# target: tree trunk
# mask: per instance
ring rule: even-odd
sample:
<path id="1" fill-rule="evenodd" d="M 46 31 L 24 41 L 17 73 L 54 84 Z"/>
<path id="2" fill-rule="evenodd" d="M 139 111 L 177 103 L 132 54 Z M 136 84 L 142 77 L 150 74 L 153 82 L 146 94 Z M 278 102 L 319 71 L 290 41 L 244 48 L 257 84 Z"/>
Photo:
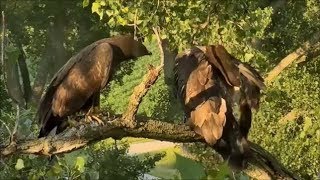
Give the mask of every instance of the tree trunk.
<path id="1" fill-rule="evenodd" d="M 23 49 L 21 44 L 18 44 L 18 47 L 20 51 L 20 54 L 18 58 L 18 61 L 20 73 L 22 80 L 23 91 L 23 95 L 25 102 L 25 108 L 27 108 L 28 104 L 30 101 L 32 95 L 32 91 L 30 82 L 29 73 L 26 62 L 26 57 Z"/>
<path id="2" fill-rule="evenodd" d="M 51 80 L 52 76 L 64 65 L 67 60 L 66 54 L 67 55 L 66 51 L 64 47 L 64 42 L 65 36 L 64 36 L 66 13 L 64 8 L 60 8 L 60 10 L 55 12 L 52 24 L 47 31 L 48 36 L 48 40 L 45 54 L 42 60 L 39 64 L 36 77 L 34 81 L 33 89 L 34 95 L 33 100 L 37 105 L 39 101 L 44 90 L 45 85 L 47 80 Z M 57 2 L 53 2 L 55 7 L 64 7 L 62 0 Z"/>

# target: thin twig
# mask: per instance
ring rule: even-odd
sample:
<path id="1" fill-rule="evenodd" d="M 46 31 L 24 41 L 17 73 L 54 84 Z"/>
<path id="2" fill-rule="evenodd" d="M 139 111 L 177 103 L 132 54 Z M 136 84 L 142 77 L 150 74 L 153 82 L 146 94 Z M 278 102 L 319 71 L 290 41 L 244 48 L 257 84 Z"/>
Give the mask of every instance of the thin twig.
<path id="1" fill-rule="evenodd" d="M 4 79 L 4 47 L 5 31 L 5 15 L 3 10 L 2 12 L 2 31 L 1 46 L 1 64 L 2 70 L 1 70 L 2 75 L 1 77 L 3 81 Z"/>
<path id="2" fill-rule="evenodd" d="M 11 138 L 12 134 L 12 133 L 10 129 L 6 123 L 2 120 L 0 118 L 0 122 L 2 122 L 2 123 L 6 128 Z"/>
<path id="3" fill-rule="evenodd" d="M 159 33 L 159 29 L 161 28 L 157 27 L 158 28 L 153 27 L 154 34 L 155 34 L 157 39 L 159 50 L 160 48 L 160 66 L 162 67 L 164 64 L 164 53 L 162 45 L 162 41 L 160 36 Z"/>
<path id="4" fill-rule="evenodd" d="M 137 41 L 137 8 L 135 11 L 134 24 L 134 37 Z"/>
<path id="5" fill-rule="evenodd" d="M 11 135 L 11 143 L 16 141 L 17 137 L 17 131 L 20 118 L 20 108 L 18 104 L 16 106 L 16 111 L 17 111 L 16 115 L 16 119 L 14 128 Z"/>

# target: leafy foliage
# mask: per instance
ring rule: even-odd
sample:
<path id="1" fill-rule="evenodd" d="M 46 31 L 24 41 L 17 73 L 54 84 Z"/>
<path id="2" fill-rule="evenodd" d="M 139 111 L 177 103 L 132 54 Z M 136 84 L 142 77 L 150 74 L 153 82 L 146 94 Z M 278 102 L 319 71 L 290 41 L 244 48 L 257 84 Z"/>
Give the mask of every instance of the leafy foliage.
<path id="1" fill-rule="evenodd" d="M 127 154 L 128 149 L 128 145 L 124 143 L 124 144 L 116 146 L 109 144 L 105 146 L 97 146 L 98 148 L 92 148 L 85 150 L 76 151 L 62 156 L 55 156 L 50 161 L 46 158 L 33 156 L 34 155 L 19 157 L 21 158 L 13 158 L 6 162 L 5 168 L 0 170 L 0 179 L 19 179 L 23 178 L 32 179 L 42 179 L 44 176 L 47 179 L 65 179 L 63 178 L 73 179 L 137 179 L 149 171 L 155 166 L 155 162 L 160 160 L 163 156 L 163 154 L 156 154 L 151 156 L 147 156 L 142 160 L 135 156 L 131 156 Z"/>
<path id="2" fill-rule="evenodd" d="M 155 162 L 160 160 L 163 156 L 163 154 L 156 154 L 152 156 L 146 156 L 142 161 L 136 156 L 127 156 L 128 146 L 115 146 L 107 149 L 100 149 L 96 151 L 91 154 L 91 161 L 88 162 L 88 166 L 97 171 L 100 179 L 124 179 L 122 180 L 131 179 L 136 179 L 142 176 L 155 166 Z M 91 175 L 87 174 L 87 176 L 89 175 L 89 179 L 95 179 Z"/>

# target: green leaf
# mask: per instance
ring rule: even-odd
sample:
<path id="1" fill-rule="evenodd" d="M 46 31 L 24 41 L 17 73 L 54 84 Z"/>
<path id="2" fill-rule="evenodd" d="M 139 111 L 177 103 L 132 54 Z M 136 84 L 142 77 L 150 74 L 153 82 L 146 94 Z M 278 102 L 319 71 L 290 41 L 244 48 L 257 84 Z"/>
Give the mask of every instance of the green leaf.
<path id="1" fill-rule="evenodd" d="M 113 10 L 107 10 L 105 11 L 106 13 L 109 17 L 113 15 L 114 14 Z"/>
<path id="2" fill-rule="evenodd" d="M 92 13 L 97 13 L 99 16 L 101 21 L 101 19 L 102 19 L 104 14 L 102 10 L 99 8 L 101 8 L 101 4 L 96 2 L 95 1 L 92 5 Z"/>
<path id="3" fill-rule="evenodd" d="M 89 4 L 89 0 L 83 0 L 83 4 L 82 2 L 83 8 L 84 8 L 88 6 Z"/>
<path id="4" fill-rule="evenodd" d="M 251 53 L 247 53 L 244 55 L 244 59 L 247 61 L 251 59 L 251 58 L 255 56 Z"/>
<path id="5" fill-rule="evenodd" d="M 52 167 L 52 172 L 55 174 L 60 174 L 63 170 L 61 166 L 57 163 Z"/>
<path id="6" fill-rule="evenodd" d="M 209 174 L 209 177 L 207 178 L 212 179 L 224 179 L 230 175 L 231 173 L 231 171 L 229 167 L 227 162 L 224 163 L 218 166 L 218 171 L 213 171 L 209 172 L 208 176 Z"/>
<path id="7" fill-rule="evenodd" d="M 123 8 L 120 10 L 124 13 L 128 13 L 129 12 L 129 8 L 127 7 Z"/>
<path id="8" fill-rule="evenodd" d="M 80 156 L 76 158 L 75 166 L 78 171 L 83 172 L 84 172 L 85 166 L 84 168 L 85 163 L 85 159 L 82 157 Z"/>
<path id="9" fill-rule="evenodd" d="M 102 6 L 106 6 L 106 2 L 105 1 L 101 1 L 100 4 Z"/>
<path id="10" fill-rule="evenodd" d="M 94 2 L 92 5 L 92 13 L 95 13 L 93 12 L 99 13 L 101 5 L 99 4 L 101 3 Z"/>
<path id="11" fill-rule="evenodd" d="M 166 36 L 168 35 L 164 34 L 159 35 L 161 36 L 161 39 L 166 39 L 168 37 Z"/>
<path id="12" fill-rule="evenodd" d="M 136 24 L 138 25 L 142 23 L 144 21 L 140 20 L 137 20 Z"/>
<path id="13" fill-rule="evenodd" d="M 122 25 L 124 26 L 125 25 L 128 23 L 126 19 L 125 19 L 120 16 L 117 17 L 117 22 Z"/>
<path id="14" fill-rule="evenodd" d="M 18 159 L 16 164 L 15 167 L 16 170 L 20 170 L 24 168 L 25 166 L 24 165 L 24 161 L 22 159 Z"/>
<path id="15" fill-rule="evenodd" d="M 307 131 L 312 125 L 312 121 L 309 117 L 305 117 L 304 127 L 304 131 Z"/>

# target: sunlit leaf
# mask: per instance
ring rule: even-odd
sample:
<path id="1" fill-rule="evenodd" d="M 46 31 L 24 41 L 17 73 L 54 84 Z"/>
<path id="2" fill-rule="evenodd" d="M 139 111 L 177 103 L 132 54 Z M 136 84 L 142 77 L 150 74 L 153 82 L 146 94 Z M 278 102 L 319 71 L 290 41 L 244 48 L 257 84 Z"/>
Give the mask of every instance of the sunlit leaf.
<path id="1" fill-rule="evenodd" d="M 251 58 L 255 56 L 251 53 L 246 53 L 244 57 L 245 60 L 247 61 L 251 59 Z"/>
<path id="2" fill-rule="evenodd" d="M 83 8 L 84 8 L 88 6 L 89 4 L 89 0 L 83 0 L 83 4 L 82 2 Z"/>
<path id="3" fill-rule="evenodd" d="M 78 171 L 83 172 L 84 172 L 85 166 L 84 167 L 85 163 L 85 159 L 83 157 L 79 156 L 76 158 L 75 166 Z"/>
<path id="4" fill-rule="evenodd" d="M 125 7 L 120 10 L 124 13 L 128 13 L 129 9 L 128 7 Z"/>
<path id="5" fill-rule="evenodd" d="M 101 7 L 100 3 L 95 2 L 93 3 L 92 4 L 92 13 L 97 12 L 95 13 L 99 13 L 100 7 Z"/>
<path id="6" fill-rule="evenodd" d="M 55 174 L 60 174 L 63 170 L 61 166 L 57 163 L 56 162 L 54 166 L 52 166 L 52 172 Z"/>
<path id="7" fill-rule="evenodd" d="M 22 159 L 18 159 L 16 163 L 15 168 L 16 170 L 20 170 L 24 168 L 25 166 L 24 165 L 24 161 Z"/>

